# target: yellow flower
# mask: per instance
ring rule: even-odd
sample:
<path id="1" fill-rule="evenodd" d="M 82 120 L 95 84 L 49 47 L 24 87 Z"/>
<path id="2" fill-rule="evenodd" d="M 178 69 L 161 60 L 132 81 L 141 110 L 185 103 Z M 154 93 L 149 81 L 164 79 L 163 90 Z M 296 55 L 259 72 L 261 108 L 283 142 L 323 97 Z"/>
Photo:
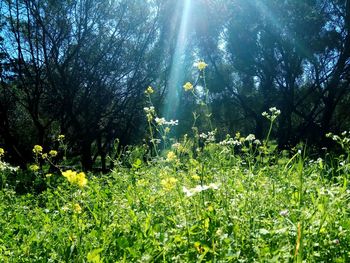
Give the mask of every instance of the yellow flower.
<path id="1" fill-rule="evenodd" d="M 195 180 L 200 180 L 200 176 L 197 175 L 197 174 L 193 174 L 195 175 L 192 175 L 192 178 Z"/>
<path id="2" fill-rule="evenodd" d="M 176 155 L 173 151 L 169 151 L 167 155 L 167 159 L 165 159 L 169 162 L 173 162 L 172 161 L 176 160 Z"/>
<path id="3" fill-rule="evenodd" d="M 147 95 L 154 93 L 154 91 L 152 87 L 151 86 L 147 86 L 149 87 L 145 90 L 145 94 L 149 94 Z"/>
<path id="4" fill-rule="evenodd" d="M 64 172 L 61 172 L 64 177 L 68 179 L 67 180 L 71 183 L 74 183 L 77 173 L 76 172 L 71 170 L 68 170 Z"/>
<path id="5" fill-rule="evenodd" d="M 177 179 L 173 177 L 171 177 L 161 180 L 161 185 L 163 186 L 164 190 L 169 191 L 175 187 L 176 185 Z"/>
<path id="6" fill-rule="evenodd" d="M 65 139 L 65 135 L 60 134 L 59 136 L 58 134 L 57 140 L 59 141 L 63 141 Z"/>
<path id="7" fill-rule="evenodd" d="M 203 61 L 198 61 L 200 62 L 197 62 L 195 66 L 201 71 L 205 69 L 208 65 Z"/>
<path id="8" fill-rule="evenodd" d="M 85 187 L 88 181 L 84 172 L 81 172 L 77 174 L 77 172 L 70 170 L 68 170 L 64 172 L 61 172 L 63 176 L 67 178 L 67 179 L 70 183 L 78 185 L 80 187 Z"/>
<path id="9" fill-rule="evenodd" d="M 47 153 L 43 153 L 41 157 L 44 159 L 46 159 L 48 157 Z"/>
<path id="10" fill-rule="evenodd" d="M 50 150 L 49 155 L 53 157 L 57 156 L 58 152 L 55 150 Z"/>
<path id="11" fill-rule="evenodd" d="M 29 170 L 30 170 L 34 172 L 38 171 L 40 167 L 36 164 L 33 164 L 29 166 Z"/>
<path id="12" fill-rule="evenodd" d="M 41 154 L 43 150 L 42 146 L 38 145 L 36 145 L 34 146 L 32 151 L 36 154 Z"/>
<path id="13" fill-rule="evenodd" d="M 74 212 L 78 213 L 78 214 L 82 212 L 82 210 L 81 206 L 77 203 L 75 204 L 74 205 Z"/>
<path id="14" fill-rule="evenodd" d="M 185 86 L 184 84 L 183 87 L 185 90 L 185 91 L 189 91 L 193 89 L 193 85 L 189 82 L 186 82 Z"/>
<path id="15" fill-rule="evenodd" d="M 86 185 L 88 181 L 86 178 L 86 176 L 84 172 L 80 172 L 82 173 L 77 174 L 76 179 L 76 183 L 79 187 L 83 187 L 86 186 Z"/>
<path id="16" fill-rule="evenodd" d="M 52 175 L 53 174 L 49 173 L 44 176 L 47 178 L 48 178 L 52 176 Z"/>
<path id="17" fill-rule="evenodd" d="M 0 148 L 0 157 L 4 156 L 5 151 L 4 150 L 3 148 Z"/>

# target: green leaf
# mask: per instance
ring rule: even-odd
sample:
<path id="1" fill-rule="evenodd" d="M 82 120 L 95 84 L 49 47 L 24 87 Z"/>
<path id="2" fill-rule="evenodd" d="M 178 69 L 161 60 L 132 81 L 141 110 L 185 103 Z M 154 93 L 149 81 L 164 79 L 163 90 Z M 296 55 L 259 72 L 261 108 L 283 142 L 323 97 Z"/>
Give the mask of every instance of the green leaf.
<path id="1" fill-rule="evenodd" d="M 103 250 L 102 248 L 98 248 L 100 249 L 96 249 L 89 252 L 87 256 L 87 261 L 93 263 L 101 263 L 103 262 L 103 258 L 101 261 L 100 254 Z"/>

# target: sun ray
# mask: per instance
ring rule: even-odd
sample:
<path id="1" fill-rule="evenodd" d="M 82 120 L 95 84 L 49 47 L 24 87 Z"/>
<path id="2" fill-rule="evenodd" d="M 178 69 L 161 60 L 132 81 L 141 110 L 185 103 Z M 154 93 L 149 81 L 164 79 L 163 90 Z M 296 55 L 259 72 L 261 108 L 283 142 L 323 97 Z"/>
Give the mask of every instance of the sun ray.
<path id="1" fill-rule="evenodd" d="M 175 118 L 177 110 L 179 106 L 179 100 L 182 90 L 181 88 L 183 84 L 184 80 L 184 68 L 185 52 L 188 40 L 188 35 L 190 28 L 190 16 L 192 4 L 192 0 L 184 0 L 184 5 L 181 20 L 180 26 L 177 37 L 175 49 L 174 53 L 170 72 L 170 76 L 167 85 L 168 89 L 163 110 L 163 115 L 167 118 Z"/>

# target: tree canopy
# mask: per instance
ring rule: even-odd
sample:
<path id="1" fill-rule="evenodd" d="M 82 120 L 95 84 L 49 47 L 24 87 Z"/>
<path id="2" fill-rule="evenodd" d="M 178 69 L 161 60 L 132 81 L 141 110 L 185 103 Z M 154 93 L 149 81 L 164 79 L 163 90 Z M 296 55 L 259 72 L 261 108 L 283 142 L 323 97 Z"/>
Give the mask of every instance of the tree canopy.
<path id="1" fill-rule="evenodd" d="M 178 130 L 183 133 L 190 131 L 192 114 L 198 101 L 181 92 L 184 81 L 195 81 L 196 76 L 191 67 L 194 62 L 202 59 L 207 63 L 206 78 L 213 121 L 221 129 L 220 133 L 254 132 L 259 139 L 266 128 L 261 112 L 275 106 L 282 112 L 274 135 L 281 147 L 290 147 L 303 140 L 319 146 L 324 143 L 324 135 L 330 131 L 338 132 L 349 128 L 350 121 L 348 112 L 350 88 L 350 1 L 344 0 L 257 0 L 201 0 L 197 1 L 153 0 L 144 1 L 128 0 L 64 0 L 60 1 L 44 0 L 2 0 L 0 6 L 0 142 L 15 162 L 23 164 L 30 159 L 32 144 L 50 145 L 60 133 L 66 136 L 70 155 L 79 157 L 84 167 L 90 170 L 97 157 L 101 158 L 102 168 L 106 170 L 106 156 L 110 154 L 116 139 L 123 145 L 140 142 L 143 137 L 146 123 L 143 108 L 146 104 L 144 92 L 150 84 L 155 90 L 155 105 L 164 111 L 160 113 L 179 120 L 181 126 Z M 172 104 L 170 96 L 178 98 L 177 104 Z M 166 112 L 167 105 L 171 105 L 172 113 Z"/>

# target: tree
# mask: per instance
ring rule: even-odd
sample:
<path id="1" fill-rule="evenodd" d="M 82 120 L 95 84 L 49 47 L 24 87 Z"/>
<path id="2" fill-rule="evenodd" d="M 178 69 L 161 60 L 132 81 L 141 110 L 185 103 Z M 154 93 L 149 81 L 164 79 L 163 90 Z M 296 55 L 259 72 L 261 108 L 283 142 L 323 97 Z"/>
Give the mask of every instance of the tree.
<path id="1" fill-rule="evenodd" d="M 156 2 L 139 3 L 138 1 L 101 1 L 95 0 L 67 1 L 51 1 L 18 0 L 6 2 L 3 10 L 7 23 L 4 30 L 8 40 L 1 46 L 14 70 L 16 78 L 16 89 L 11 93 L 17 104 L 21 105 L 30 116 L 37 135 L 36 143 L 48 145 L 51 137 L 59 132 L 67 135 L 72 153 L 80 153 L 83 166 L 87 169 L 92 169 L 93 155 L 101 155 L 104 167 L 109 145 L 118 137 L 127 145 L 130 133 L 136 132 L 139 127 L 132 126 L 132 122 L 139 119 L 145 86 L 153 80 L 153 75 L 157 68 L 157 57 L 152 55 L 158 39 L 156 24 L 158 14 Z"/>
<path id="2" fill-rule="evenodd" d="M 225 117 L 228 126 L 239 119 L 245 119 L 252 120 L 255 125 L 255 132 L 260 138 L 263 133 L 263 126 L 264 120 L 260 117 L 262 112 L 273 106 L 279 107 L 282 111 L 276 135 L 281 146 L 293 145 L 301 140 L 310 140 L 317 143 L 324 134 L 330 130 L 339 129 L 336 125 L 334 115 L 341 103 L 341 99 L 349 93 L 349 5 L 349 1 L 284 1 L 266 0 L 264 1 L 238 1 L 232 2 L 208 1 L 216 8 L 212 9 L 206 2 L 203 7 L 213 15 L 209 16 L 207 28 L 214 32 L 206 35 L 199 32 L 202 52 L 212 64 L 215 74 L 212 78 L 214 84 L 221 83 L 220 88 L 212 89 L 216 95 L 214 101 L 218 101 L 221 109 L 234 108 L 240 114 L 234 114 L 235 118 Z M 220 14 L 215 13 L 219 2 L 224 5 Z M 217 23 L 223 20 L 228 22 Z"/>

